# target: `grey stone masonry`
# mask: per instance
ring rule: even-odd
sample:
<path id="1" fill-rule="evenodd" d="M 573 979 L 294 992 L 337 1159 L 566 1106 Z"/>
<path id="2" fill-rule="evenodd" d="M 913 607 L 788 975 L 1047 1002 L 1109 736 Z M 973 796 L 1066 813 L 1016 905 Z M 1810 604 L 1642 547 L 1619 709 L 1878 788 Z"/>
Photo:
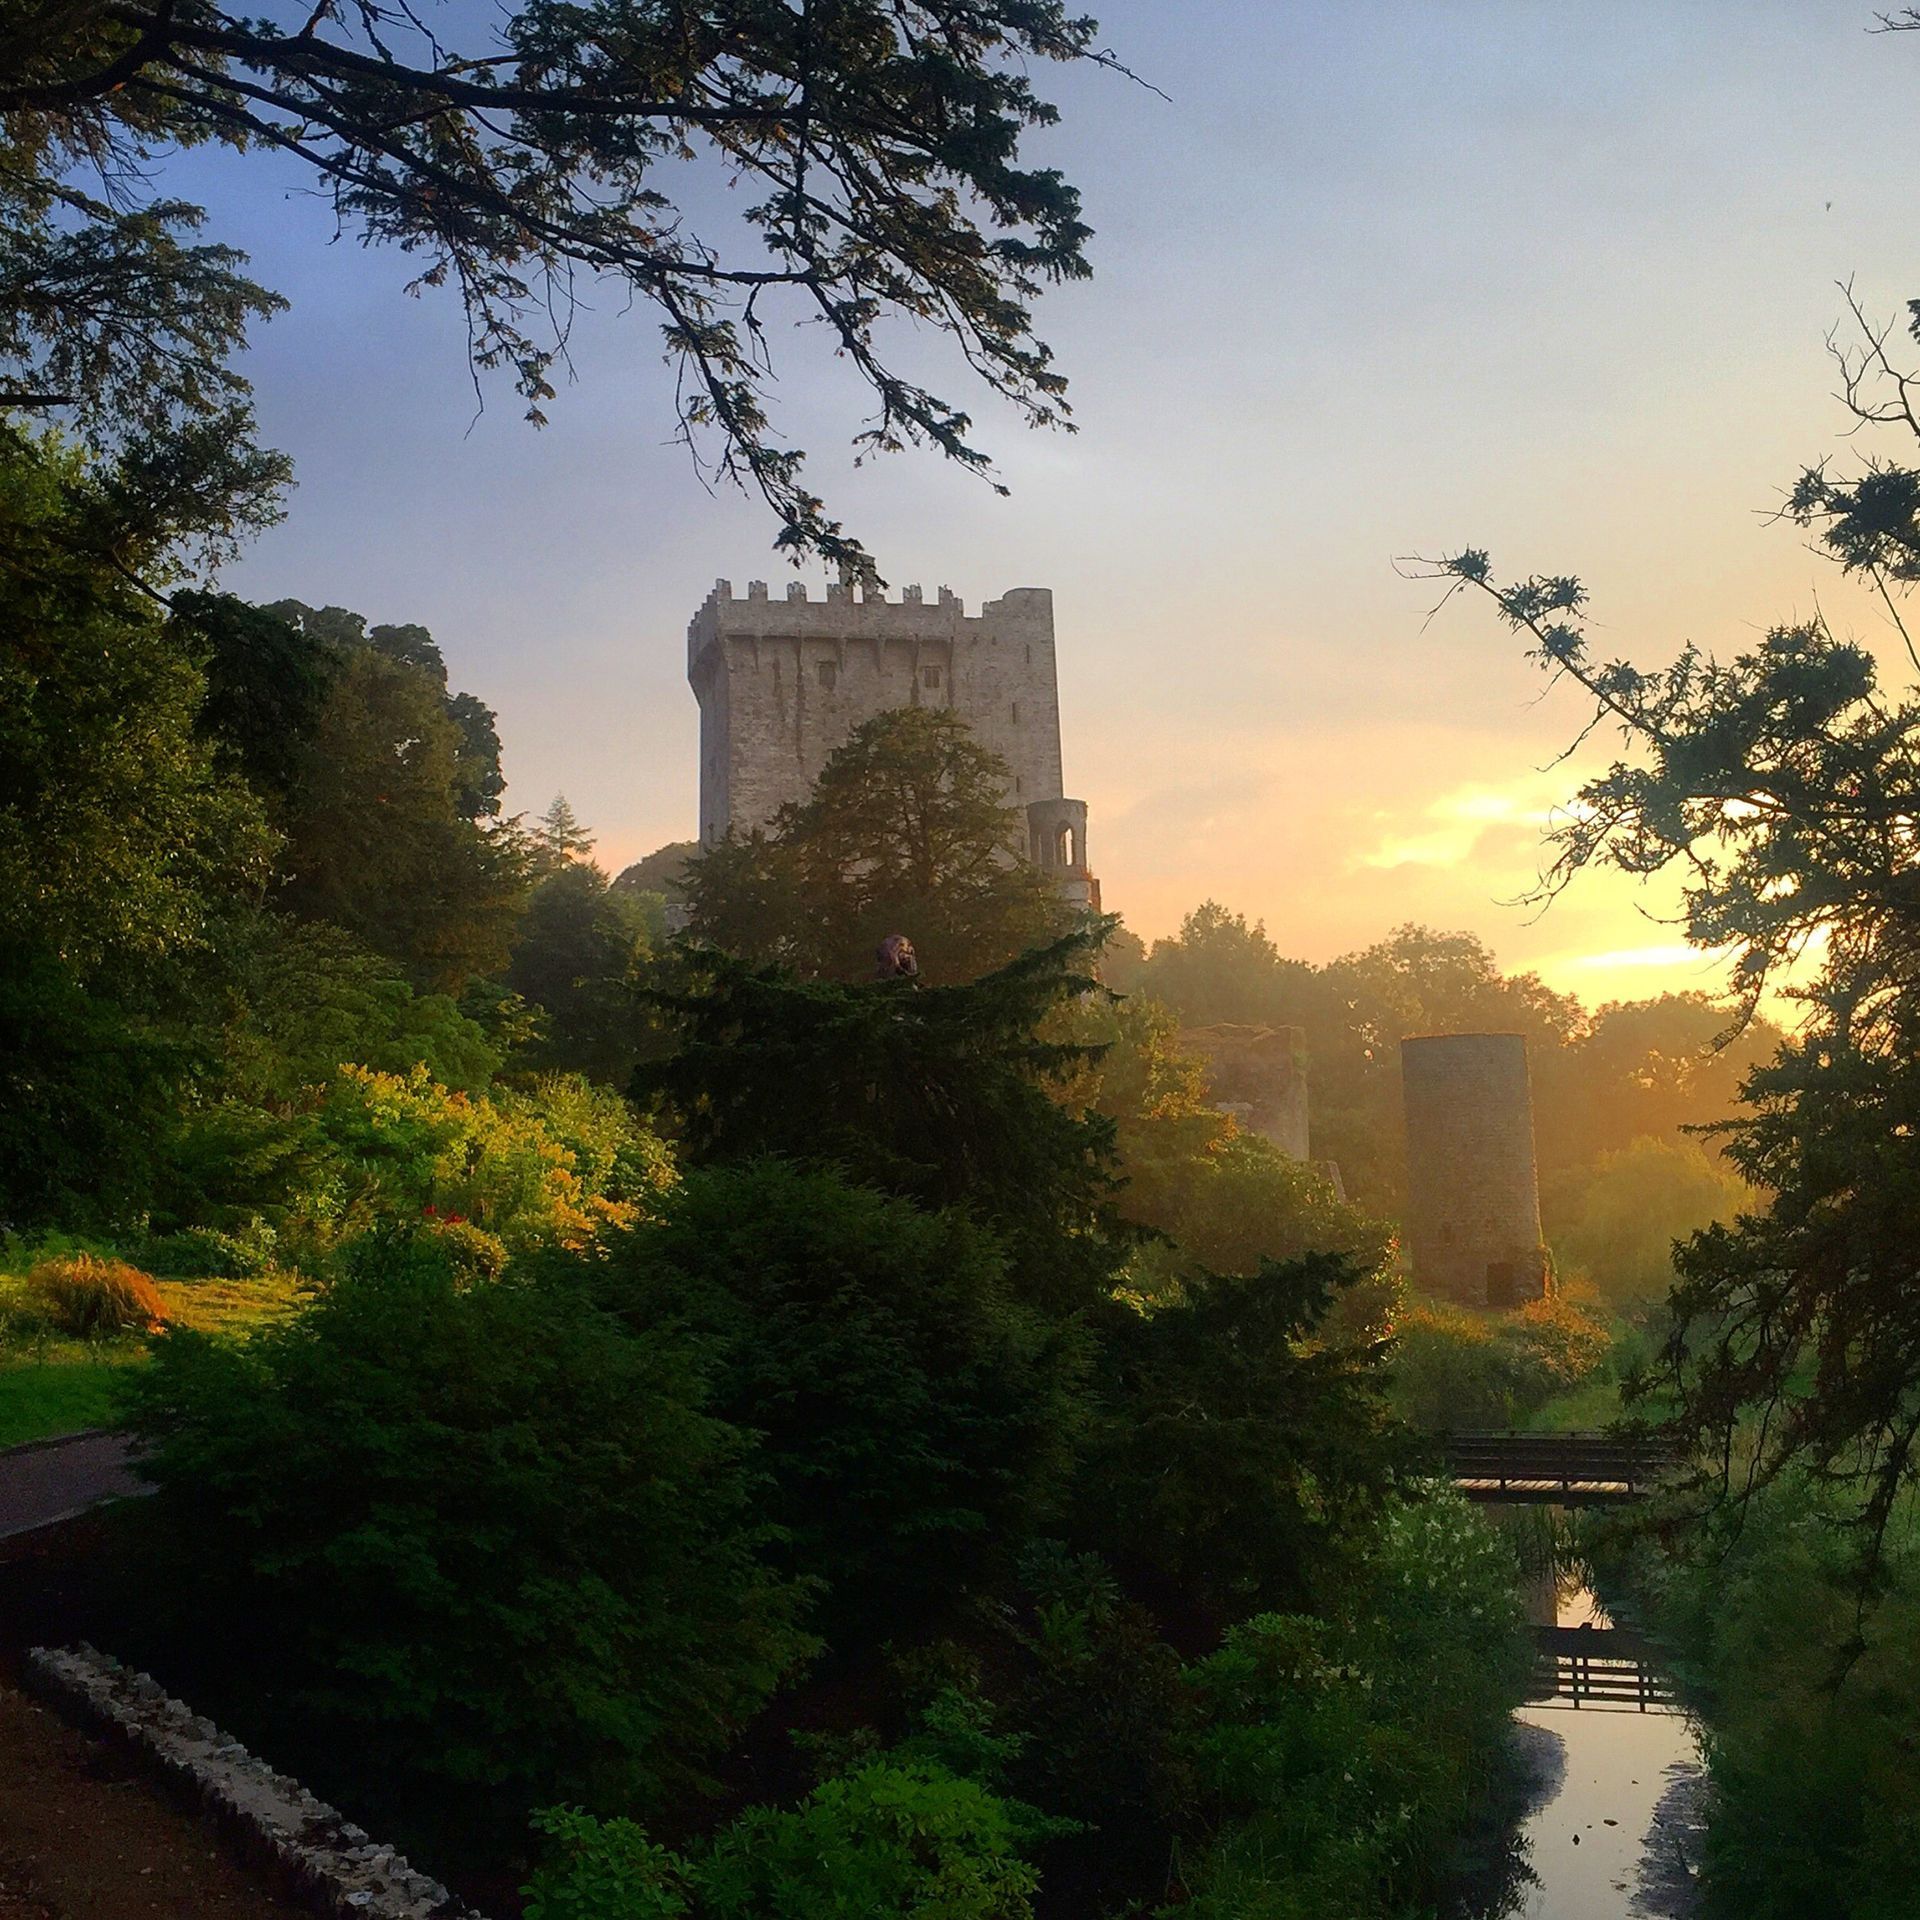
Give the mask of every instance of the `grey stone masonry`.
<path id="1" fill-rule="evenodd" d="M 1416 1283 L 1465 1304 L 1500 1308 L 1542 1296 L 1548 1288 L 1548 1263 L 1542 1240 L 1526 1046 L 1523 1034 L 1422 1035 L 1401 1041 L 1407 1165 L 1407 1228 Z"/>
<path id="2" fill-rule="evenodd" d="M 293 1894 L 324 1920 L 485 1920 L 441 1884 L 415 1869 L 391 1846 L 382 1845 L 294 1780 L 281 1774 L 161 1688 L 152 1678 L 83 1643 L 66 1649 L 30 1648 L 22 1674 L 29 1691 L 89 1730 L 104 1734 L 135 1755 L 149 1771 L 203 1811 L 247 1854 L 279 1877 Z"/>
<path id="3" fill-rule="evenodd" d="M 860 724 L 882 712 L 918 705 L 954 712 L 1009 768 L 1008 804 L 1028 815 L 1030 857 L 1058 874 L 1070 896 L 1097 900 L 1086 853 L 1085 804 L 1064 797 L 1052 596 L 1045 588 L 1013 588 L 970 617 L 961 600 L 943 586 L 931 602 L 913 585 L 896 602 L 841 584 L 815 600 L 798 581 L 777 598 L 756 580 L 741 599 L 720 579 L 688 629 L 688 677 L 701 708 L 700 833 L 704 844 L 767 825 L 781 806 L 805 799 L 830 756 Z"/>

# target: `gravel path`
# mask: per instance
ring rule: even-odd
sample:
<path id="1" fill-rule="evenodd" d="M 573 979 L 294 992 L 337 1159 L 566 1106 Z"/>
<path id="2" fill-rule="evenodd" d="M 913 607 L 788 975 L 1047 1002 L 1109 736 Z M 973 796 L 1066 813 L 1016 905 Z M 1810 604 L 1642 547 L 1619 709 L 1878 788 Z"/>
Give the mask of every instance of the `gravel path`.
<path id="1" fill-rule="evenodd" d="M 130 1444 L 125 1436 L 106 1432 L 94 1432 L 34 1443 L 0 1452 L 0 1539 L 35 1530 L 83 1511 L 106 1500 L 146 1491 L 129 1466 Z"/>

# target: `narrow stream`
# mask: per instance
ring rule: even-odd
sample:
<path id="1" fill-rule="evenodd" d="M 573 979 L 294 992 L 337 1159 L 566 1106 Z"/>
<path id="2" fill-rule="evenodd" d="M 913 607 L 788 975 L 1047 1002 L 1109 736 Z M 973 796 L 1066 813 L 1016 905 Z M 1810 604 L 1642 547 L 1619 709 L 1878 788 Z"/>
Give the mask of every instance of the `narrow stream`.
<path id="1" fill-rule="evenodd" d="M 1528 1610 L 1540 1647 L 1540 1675 L 1533 1700 L 1516 1712 L 1515 1740 L 1527 1787 L 1510 1870 L 1500 1890 L 1471 1909 L 1471 1920 L 1694 1920 L 1699 1908 L 1697 1877 L 1703 1821 L 1704 1774 L 1694 1727 L 1679 1709 L 1651 1651 L 1629 1628 L 1616 1627 L 1593 1592 L 1574 1574 L 1556 1570 L 1529 1582 Z"/>

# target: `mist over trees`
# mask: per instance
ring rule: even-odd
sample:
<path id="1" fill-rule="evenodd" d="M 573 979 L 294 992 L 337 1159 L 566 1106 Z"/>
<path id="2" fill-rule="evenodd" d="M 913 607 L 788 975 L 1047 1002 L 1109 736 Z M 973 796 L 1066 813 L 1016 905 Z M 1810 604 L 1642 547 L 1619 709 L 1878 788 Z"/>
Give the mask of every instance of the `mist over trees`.
<path id="1" fill-rule="evenodd" d="M 1113 986 L 1170 1007 L 1185 1027 L 1222 1022 L 1299 1027 L 1305 1039 L 1313 1156 L 1337 1162 L 1349 1196 L 1380 1216 L 1398 1218 L 1404 1202 L 1405 1173 L 1398 1042 L 1404 1036 L 1441 1032 L 1514 1031 L 1527 1037 L 1544 1221 L 1554 1241 L 1580 1216 L 1584 1190 L 1601 1155 L 1624 1153 L 1642 1138 L 1676 1143 L 1685 1128 L 1714 1124 L 1737 1111 L 1743 1079 L 1779 1046 L 1781 1031 L 1763 1016 L 1751 1019 L 1729 1040 L 1734 1011 L 1703 993 L 1673 993 L 1590 1008 L 1527 973 L 1506 975 L 1477 937 L 1408 925 L 1360 951 L 1317 965 L 1284 956 L 1262 926 L 1209 900 L 1188 914 L 1177 932 L 1134 955 L 1110 952 L 1104 975 Z"/>

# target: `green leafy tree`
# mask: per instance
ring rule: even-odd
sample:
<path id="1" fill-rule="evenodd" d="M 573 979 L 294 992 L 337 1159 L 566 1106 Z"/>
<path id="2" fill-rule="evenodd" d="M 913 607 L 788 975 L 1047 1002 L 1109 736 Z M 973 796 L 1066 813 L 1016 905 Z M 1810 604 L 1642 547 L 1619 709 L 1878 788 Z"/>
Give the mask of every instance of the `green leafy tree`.
<path id="1" fill-rule="evenodd" d="M 1117 1307 L 1104 1317 L 1095 1391 L 1100 1408 L 1085 1455 L 1077 1525 L 1125 1578 L 1174 1595 L 1183 1612 L 1215 1630 L 1264 1606 L 1305 1604 L 1355 1542 L 1407 1463 L 1403 1431 L 1387 1410 L 1379 1347 L 1326 1344 L 1314 1338 L 1339 1292 L 1360 1277 L 1339 1254 L 1316 1253 L 1236 1279 L 1191 1278 L 1179 1302 L 1141 1313 Z"/>
<path id="2" fill-rule="evenodd" d="M 421 1066 L 433 1080 L 457 1092 L 483 1095 L 503 1063 L 503 1053 L 487 1030 L 447 995 L 416 992 L 398 967 L 370 952 L 342 930 L 322 922 L 301 923 L 279 915 L 232 916 L 221 932 L 222 986 L 228 1004 L 221 1086 L 229 1096 L 267 1106 L 296 1106 L 350 1063 L 401 1075 Z"/>
<path id="3" fill-rule="evenodd" d="M 1210 900 L 1186 914 L 1177 935 L 1156 941 L 1130 987 L 1117 977 L 1112 983 L 1121 990 L 1141 992 L 1174 1008 L 1185 1025 L 1203 1025 L 1226 1022 L 1262 1025 L 1290 1024 L 1298 1019 L 1313 971 L 1305 963 L 1283 958 L 1260 922 L 1253 923 Z"/>
<path id="4" fill-rule="evenodd" d="M 682 841 L 669 843 L 622 870 L 610 883 L 616 891 L 659 895 L 668 900 L 677 899 L 684 872 L 689 861 L 700 852 L 699 842 Z"/>
<path id="5" fill-rule="evenodd" d="M 195 1637 L 259 1743 L 312 1758 L 302 1773 L 439 1845 L 457 1839 L 481 1859 L 507 1850 L 531 1806 L 572 1798 L 645 1810 L 683 1790 L 807 1649 L 794 1623 L 800 1595 L 762 1565 L 748 1506 L 752 1472 L 748 1439 L 702 1410 L 693 1367 L 666 1339 L 632 1340 L 570 1284 L 515 1281 L 461 1290 L 431 1244 L 402 1237 L 371 1242 L 348 1274 L 293 1322 L 240 1345 L 169 1333 L 139 1383 L 134 1418 L 157 1495 L 142 1518 L 143 1579 Z"/>
<path id="6" fill-rule="evenodd" d="M 1208 1920 L 1258 1913 L 1307 1920 L 1334 1914 L 1372 1920 L 1440 1910 L 1452 1864 L 1451 1843 L 1503 1761 L 1512 1710 L 1523 1696 L 1534 1664 L 1510 1549 L 1458 1498 L 1430 1498 L 1383 1512 L 1363 1573 L 1322 1616 L 1267 1613 L 1239 1623 L 1185 1676 L 1200 1699 L 1189 1746 L 1213 1843 L 1196 1853 L 1183 1910 Z"/>
<path id="7" fill-rule="evenodd" d="M 807 800 L 781 808 L 768 834 L 721 843 L 689 863 L 683 879 L 693 937 L 757 960 L 778 962 L 807 974 L 840 979 L 871 978 L 876 947 L 890 933 L 904 933 L 913 941 L 924 977 L 941 983 L 976 977 L 1063 933 L 1072 915 L 1052 883 L 1025 858 L 1025 820 L 1006 802 L 1011 780 L 1006 766 L 948 711 L 910 706 L 873 717 L 830 757 Z"/>
<path id="8" fill-rule="evenodd" d="M 161 1119 L 209 1048 L 194 1000 L 221 915 L 264 886 L 275 841 L 253 795 L 194 732 L 206 681 L 157 608 L 93 542 L 81 456 L 0 427 L 0 979 L 0 1216 L 23 1225 L 76 1205 L 85 1216 L 136 1206 L 165 1130 Z"/>
<path id="9" fill-rule="evenodd" d="M 1783 1036 L 1780 1027 L 1759 1013 L 1742 1023 L 1736 1011 L 1702 993 L 1671 993 L 1640 1001 L 1600 1006 L 1568 1046 L 1535 1050 L 1531 1062 L 1544 1217 L 1551 1239 L 1577 1215 L 1590 1171 L 1600 1155 L 1628 1151 L 1638 1139 L 1680 1140 L 1688 1128 L 1708 1127 L 1734 1116 L 1740 1105 L 1739 1088 L 1752 1069 L 1773 1055 Z"/>
<path id="10" fill-rule="evenodd" d="M 580 1073 L 608 1083 L 624 1084 L 649 1044 L 654 1027 L 638 992 L 656 943 L 664 937 L 663 906 L 657 896 L 613 892 L 599 866 L 577 859 L 559 864 L 535 884 L 516 929 L 506 983 L 545 1017 L 545 1032 L 525 1051 L 535 1065 Z"/>
<path id="11" fill-rule="evenodd" d="M 15 410 L 74 403 L 107 426 L 124 396 L 134 417 L 246 435 L 243 390 L 228 365 L 249 321 L 277 303 L 244 278 L 231 251 L 192 244 L 199 210 L 140 191 L 163 148 L 213 141 L 243 153 L 274 149 L 311 171 L 344 229 L 402 248 L 420 264 L 415 286 L 458 288 L 476 374 L 506 369 L 537 422 L 581 287 L 606 278 L 657 314 L 677 378 L 679 433 L 726 474 L 759 491 L 782 519 L 781 544 L 866 566 L 866 557 L 803 484 L 802 454 L 775 434 L 765 407 L 771 321 L 814 320 L 873 392 L 880 411 L 856 438 L 867 452 L 928 443 L 971 471 L 987 467 L 965 412 L 898 368 L 887 320 L 917 320 L 951 341 L 971 376 L 1037 426 L 1065 423 L 1064 382 L 1032 328 L 1031 303 L 1046 284 L 1087 273 L 1078 197 L 1055 169 L 1021 164 L 1022 137 L 1057 118 L 1028 78 L 1034 61 L 1115 63 L 1097 47 L 1095 23 L 1055 5 L 888 5 L 862 0 L 820 12 L 723 3 L 686 16 L 623 0 L 589 21 L 554 0 L 528 0 L 493 24 L 425 23 L 400 8 L 348 9 L 299 26 L 205 8 L 84 4 L 11 14 L 0 40 L 0 135 L 8 158 L 0 284 L 18 289 L 20 315 L 0 331 L 4 399 Z M 692 241 L 677 171 L 690 160 L 748 188 L 726 247 Z M 83 167 L 112 185 L 95 196 L 69 184 Z"/>
<path id="12" fill-rule="evenodd" d="M 515 832 L 476 825 L 467 742 L 432 675 L 369 644 L 342 651 L 305 752 L 297 807 L 288 813 L 276 904 L 302 917 L 329 921 L 400 964 L 428 988 L 456 990 L 474 977 L 504 969 L 524 891 L 524 858 Z"/>
<path id="13" fill-rule="evenodd" d="M 1369 1274 L 1384 1268 L 1394 1247 L 1391 1231 L 1343 1202 L 1320 1172 L 1292 1159 L 1262 1136 L 1244 1132 L 1210 1100 L 1204 1065 L 1180 1049 L 1175 1016 L 1155 1000 L 1091 998 L 1071 1009 L 1065 1031 L 1099 1052 L 1065 1088 L 1065 1097 L 1112 1121 L 1124 1187 L 1115 1202 L 1121 1215 L 1158 1236 L 1139 1250 L 1128 1273 L 1129 1288 L 1153 1297 L 1177 1291 L 1183 1274 L 1253 1274 L 1265 1260 L 1282 1261 L 1313 1251 L 1347 1252 Z"/>
<path id="14" fill-rule="evenodd" d="M 350 655 L 364 648 L 418 677 L 437 691 L 453 729 L 454 806 L 462 818 L 473 821 L 498 815 L 506 782 L 500 764 L 501 745 L 493 712 L 471 694 L 451 692 L 443 655 L 427 629 L 416 624 L 368 626 L 362 617 L 338 606 L 316 610 L 289 598 L 258 611 L 284 621 L 317 646 L 336 655 Z"/>
<path id="15" fill-rule="evenodd" d="M 1644 1312 L 1664 1303 L 1674 1283 L 1674 1246 L 1717 1224 L 1731 1225 L 1739 1214 L 1759 1212 L 1765 1201 L 1717 1154 L 1708 1153 L 1696 1140 L 1641 1136 L 1625 1148 L 1599 1156 L 1581 1186 L 1579 1211 L 1556 1243 L 1563 1266 L 1584 1272 L 1604 1299 L 1613 1307 Z"/>
<path id="16" fill-rule="evenodd" d="M 263 884 L 272 841 L 253 798 L 238 780 L 223 776 L 193 730 L 206 683 L 191 657 L 175 644 L 156 608 L 106 562 L 86 552 L 69 488 L 83 470 L 79 456 L 0 432 L 0 716 L 7 773 L 0 797 L 0 931 L 8 940 L 42 942 L 85 980 L 151 969 L 204 944 L 211 901 Z"/>
<path id="17" fill-rule="evenodd" d="M 244 778 L 278 824 L 298 808 L 314 735 L 337 670 L 337 656 L 279 616 L 227 594 L 182 591 L 171 597 L 172 621 L 180 641 L 202 660 L 206 687 L 198 718 L 199 731 L 216 745 L 217 756 Z"/>

